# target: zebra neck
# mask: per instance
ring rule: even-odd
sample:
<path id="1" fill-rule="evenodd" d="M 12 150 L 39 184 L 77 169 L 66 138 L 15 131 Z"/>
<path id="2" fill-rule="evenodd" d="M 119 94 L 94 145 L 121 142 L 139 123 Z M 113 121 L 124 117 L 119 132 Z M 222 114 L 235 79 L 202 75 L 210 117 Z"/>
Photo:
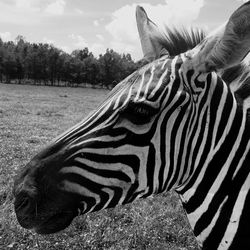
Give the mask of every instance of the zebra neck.
<path id="1" fill-rule="evenodd" d="M 188 218 L 195 235 L 200 245 L 205 249 L 221 249 L 225 250 L 250 249 L 250 233 L 247 229 L 247 224 L 250 220 L 250 170 L 249 166 L 250 156 L 250 130 L 248 114 L 250 109 L 248 99 L 237 100 L 231 92 L 225 89 L 219 96 L 217 92 L 212 103 L 215 107 L 209 107 L 207 119 L 203 119 L 207 126 L 204 125 L 204 130 L 198 133 L 202 133 L 203 139 L 196 139 L 199 147 L 194 155 L 192 168 L 194 169 L 190 177 L 184 184 L 176 189 L 179 194 Z M 216 99 L 218 104 L 216 106 Z"/>

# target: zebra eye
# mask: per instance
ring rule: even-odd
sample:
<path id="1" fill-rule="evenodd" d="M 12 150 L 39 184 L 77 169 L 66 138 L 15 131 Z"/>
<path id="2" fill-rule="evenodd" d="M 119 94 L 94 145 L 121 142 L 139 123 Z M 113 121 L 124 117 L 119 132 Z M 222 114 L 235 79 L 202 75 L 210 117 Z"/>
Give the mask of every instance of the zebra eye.
<path id="1" fill-rule="evenodd" d="M 122 117 L 132 122 L 133 123 L 140 125 L 150 122 L 150 121 L 155 114 L 157 113 L 158 109 L 155 108 L 144 103 L 136 102 L 130 102 L 125 109 L 123 109 L 121 113 Z"/>

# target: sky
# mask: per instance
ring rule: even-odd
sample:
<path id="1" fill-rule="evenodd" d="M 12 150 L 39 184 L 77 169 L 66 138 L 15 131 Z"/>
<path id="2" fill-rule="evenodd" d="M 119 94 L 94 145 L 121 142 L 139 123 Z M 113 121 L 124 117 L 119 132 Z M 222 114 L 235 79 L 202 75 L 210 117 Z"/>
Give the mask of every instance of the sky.
<path id="1" fill-rule="evenodd" d="M 152 21 L 153 21 L 161 27 L 165 25 L 170 26 L 191 26 L 200 27 L 209 32 L 226 22 L 230 16 L 245 0 L 141 0 L 36 0 L 0 0 L 0 36 L 3 41 L 15 40 L 18 35 L 24 36 L 27 42 L 39 42 L 52 44 L 68 53 L 76 49 L 82 49 L 86 47 L 97 56 L 104 53 L 107 48 L 111 48 L 120 53 L 130 53 L 135 61 L 142 58 L 142 54 L 136 25 L 135 14 L 135 9 L 137 5 L 143 6 Z"/>

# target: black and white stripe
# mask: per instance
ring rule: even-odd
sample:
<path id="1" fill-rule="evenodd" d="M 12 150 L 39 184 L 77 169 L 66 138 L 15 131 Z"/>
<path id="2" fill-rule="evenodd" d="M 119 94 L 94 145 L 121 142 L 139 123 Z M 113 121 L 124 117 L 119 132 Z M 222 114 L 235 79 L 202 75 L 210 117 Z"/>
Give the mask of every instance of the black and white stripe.
<path id="1" fill-rule="evenodd" d="M 84 120 L 60 136 L 48 147 L 34 158 L 17 180 L 14 188 L 17 195 L 16 210 L 23 225 L 32 228 L 38 225 L 40 232 L 54 232 L 63 228 L 61 220 L 58 228 L 43 227 L 48 217 L 55 217 L 50 208 L 42 204 L 39 211 L 39 203 L 43 198 L 46 204 L 61 205 L 58 214 L 66 216 L 71 213 L 73 218 L 76 208 L 81 213 L 87 213 L 126 203 L 158 193 L 174 190 L 179 194 L 195 235 L 203 248 L 211 250 L 219 249 L 226 250 L 250 249 L 250 236 L 248 223 L 250 219 L 250 169 L 249 165 L 250 133 L 249 119 L 250 109 L 250 97 L 249 68 L 242 63 L 236 66 L 217 73 L 212 71 L 202 73 L 194 67 L 187 53 L 173 56 L 166 55 L 146 65 L 129 76 L 114 89 L 100 106 Z M 192 33 L 187 42 L 185 48 L 194 42 L 199 43 L 201 37 Z M 181 33 L 171 35 L 182 45 L 186 42 Z M 37 199 L 35 214 L 27 215 L 26 211 L 32 210 L 33 206 L 30 201 Z M 53 202 L 50 196 L 56 192 L 58 201 Z M 60 193 L 69 202 L 65 204 L 60 200 Z M 170 48 L 176 50 L 172 41 Z M 35 196 L 29 189 L 36 190 Z M 68 210 L 63 214 L 65 206 Z M 51 193 L 46 192 L 50 187 Z"/>
<path id="2" fill-rule="evenodd" d="M 84 121 L 58 139 L 57 143 L 61 141 L 76 149 L 73 155 L 68 157 L 66 163 L 60 172 L 64 181 L 65 189 L 83 196 L 82 208 L 84 213 L 98 210 L 129 202 L 141 197 L 146 197 L 152 194 L 175 189 L 180 195 L 192 227 L 197 238 L 203 245 L 205 249 L 236 249 L 234 245 L 241 249 L 250 249 L 250 242 L 248 238 L 244 238 L 244 229 L 249 218 L 249 193 L 250 179 L 248 163 L 250 143 L 249 139 L 248 116 L 249 109 L 247 99 L 243 100 L 232 92 L 226 83 L 215 73 L 201 74 L 192 70 L 185 71 L 182 66 L 185 56 L 181 55 L 172 59 L 163 58 L 143 68 L 133 75 L 129 86 L 122 85 L 116 89 L 114 94 L 101 105 L 99 109 Z M 146 106 L 138 106 L 146 112 L 149 104 L 158 110 L 149 122 L 139 125 L 134 121 L 135 117 L 126 114 L 126 109 L 131 103 L 137 105 L 142 104 Z"/>

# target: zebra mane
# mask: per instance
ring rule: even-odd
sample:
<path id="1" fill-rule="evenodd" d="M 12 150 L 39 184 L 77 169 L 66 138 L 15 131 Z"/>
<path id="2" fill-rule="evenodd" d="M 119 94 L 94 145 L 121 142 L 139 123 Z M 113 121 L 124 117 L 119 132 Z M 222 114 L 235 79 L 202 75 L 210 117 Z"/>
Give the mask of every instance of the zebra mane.
<path id="1" fill-rule="evenodd" d="M 192 49 L 200 43 L 206 38 L 206 34 L 204 30 L 197 28 L 185 28 L 183 27 L 180 29 L 175 28 L 171 29 L 166 26 L 164 31 L 158 39 L 160 44 L 163 48 L 167 50 L 170 56 L 175 56 L 185 52 Z M 249 63 L 247 66 L 245 60 L 243 62 L 237 65 L 224 70 L 221 74 L 222 78 L 231 89 L 232 91 L 236 93 L 238 97 L 250 96 L 250 77 L 243 77 L 249 74 Z M 231 87 L 235 80 L 236 80 L 240 77 L 241 79 L 236 90 L 235 87 Z"/>
<path id="2" fill-rule="evenodd" d="M 180 29 L 175 28 L 171 29 L 167 27 L 165 27 L 165 29 L 159 38 L 159 43 L 169 52 L 170 56 L 175 56 L 185 52 L 193 48 L 205 39 L 206 35 L 204 31 L 201 29 L 196 28 L 192 28 L 188 29 L 183 27 Z"/>

